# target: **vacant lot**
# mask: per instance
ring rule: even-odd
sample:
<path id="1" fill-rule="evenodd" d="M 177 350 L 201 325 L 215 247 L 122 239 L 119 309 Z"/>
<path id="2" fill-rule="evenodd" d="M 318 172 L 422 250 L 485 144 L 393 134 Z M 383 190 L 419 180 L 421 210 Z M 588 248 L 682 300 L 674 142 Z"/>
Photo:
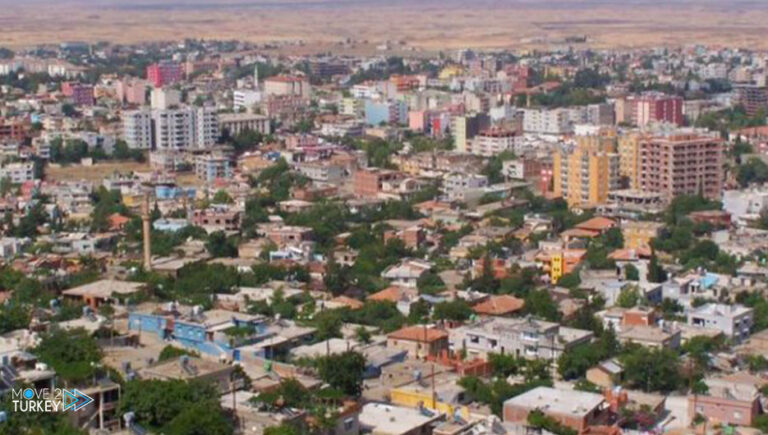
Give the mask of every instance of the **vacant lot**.
<path id="1" fill-rule="evenodd" d="M 31 44 L 74 40 L 122 42 L 126 43 L 151 40 L 176 40 L 186 37 L 251 40 L 255 42 L 304 40 L 317 50 L 328 50 L 344 39 L 375 42 L 405 40 L 409 45 L 428 50 L 465 47 L 509 48 L 545 45 L 559 41 L 565 36 L 588 35 L 591 45 L 598 47 L 624 47 L 689 44 L 724 44 L 756 48 L 768 48 L 768 9 L 764 1 L 738 0 L 517 0 L 236 0 L 203 1 L 199 0 L 57 0 L 0 0 L 0 45 L 23 46 Z"/>
<path id="2" fill-rule="evenodd" d="M 98 182 L 110 176 L 115 172 L 125 174 L 136 171 L 150 171 L 149 163 L 123 162 L 105 162 L 103 163 L 97 163 L 91 166 L 73 165 L 56 167 L 51 165 L 46 167 L 46 179 L 58 181 L 81 181 Z"/>

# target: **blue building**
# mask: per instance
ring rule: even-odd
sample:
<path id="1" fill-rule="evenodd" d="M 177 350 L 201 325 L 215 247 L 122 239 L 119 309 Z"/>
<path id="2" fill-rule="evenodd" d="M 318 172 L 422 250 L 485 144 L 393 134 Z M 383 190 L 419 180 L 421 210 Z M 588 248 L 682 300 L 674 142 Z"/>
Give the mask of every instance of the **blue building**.
<path id="1" fill-rule="evenodd" d="M 198 313 L 194 310 L 189 316 L 182 316 L 170 310 L 164 313 L 133 312 L 129 314 L 128 324 L 129 330 L 155 334 L 162 339 L 176 342 L 183 347 L 195 350 L 202 354 L 215 356 L 232 355 L 235 347 L 242 345 L 241 340 L 247 340 L 263 335 L 266 329 L 266 321 L 265 317 L 217 309 Z M 226 333 L 231 328 L 250 330 L 250 334 L 238 334 L 238 338 Z"/>
<path id="2" fill-rule="evenodd" d="M 382 123 L 389 124 L 404 124 L 407 119 L 407 107 L 404 102 L 395 100 L 387 101 L 383 101 L 365 100 L 365 104 L 364 108 L 366 124 L 374 126 Z"/>
<path id="3" fill-rule="evenodd" d="M 185 188 L 177 186 L 163 185 L 159 185 L 155 187 L 155 195 L 157 199 L 164 200 L 168 200 L 173 199 L 182 198 L 186 196 L 189 199 L 194 199 L 196 195 L 196 190 L 193 188 Z"/>

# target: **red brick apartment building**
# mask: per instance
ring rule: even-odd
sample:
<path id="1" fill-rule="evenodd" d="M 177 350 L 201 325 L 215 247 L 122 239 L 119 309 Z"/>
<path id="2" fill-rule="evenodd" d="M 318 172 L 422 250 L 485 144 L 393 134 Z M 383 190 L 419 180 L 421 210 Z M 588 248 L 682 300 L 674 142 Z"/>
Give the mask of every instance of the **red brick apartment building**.
<path id="1" fill-rule="evenodd" d="M 17 141 L 22 142 L 26 137 L 28 129 L 28 125 L 26 122 L 12 121 L 8 121 L 0 119 L 0 141 L 4 140 Z"/>
<path id="2" fill-rule="evenodd" d="M 702 193 L 707 198 L 716 199 L 720 197 L 723 181 L 723 140 L 718 138 L 693 135 L 678 135 L 666 137 L 655 137 L 642 140 L 639 145 L 640 166 L 639 171 L 639 187 L 644 191 L 661 193 L 667 200 L 679 195 Z"/>

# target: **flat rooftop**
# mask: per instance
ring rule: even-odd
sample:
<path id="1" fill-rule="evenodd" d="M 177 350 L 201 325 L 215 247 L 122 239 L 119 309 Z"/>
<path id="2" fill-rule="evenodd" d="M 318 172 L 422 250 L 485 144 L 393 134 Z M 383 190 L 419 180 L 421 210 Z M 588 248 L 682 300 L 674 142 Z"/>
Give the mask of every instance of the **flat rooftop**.
<path id="1" fill-rule="evenodd" d="M 62 292 L 66 296 L 84 296 L 100 298 L 108 298 L 115 294 L 131 294 L 139 291 L 144 285 L 144 283 L 136 282 L 121 281 L 109 279 L 105 279 L 94 282 L 66 290 Z"/>
<path id="2" fill-rule="evenodd" d="M 603 396 L 593 393 L 571 390 L 563 390 L 547 387 L 539 387 L 512 398 L 504 402 L 504 406 L 513 406 L 529 410 L 540 409 L 542 412 L 581 418 L 599 406 L 604 402 Z"/>

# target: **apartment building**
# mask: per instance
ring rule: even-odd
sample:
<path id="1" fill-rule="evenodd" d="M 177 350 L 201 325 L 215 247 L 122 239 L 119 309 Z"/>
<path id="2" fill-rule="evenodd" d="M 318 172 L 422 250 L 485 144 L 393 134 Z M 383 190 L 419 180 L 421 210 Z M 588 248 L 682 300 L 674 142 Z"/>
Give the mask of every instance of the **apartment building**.
<path id="1" fill-rule="evenodd" d="M 570 206 L 593 206 L 607 202 L 609 192 L 619 188 L 619 157 L 615 150 L 615 137 L 609 134 L 600 134 L 589 136 L 577 136 L 575 144 L 562 145 L 555 152 L 553 156 L 553 189 L 555 196 L 564 198 Z"/>
<path id="2" fill-rule="evenodd" d="M 236 89 L 233 93 L 233 107 L 235 111 L 246 110 L 251 111 L 262 99 L 262 92 L 257 90 L 245 89 Z"/>
<path id="3" fill-rule="evenodd" d="M 670 123 L 678 126 L 683 124 L 683 97 L 671 96 L 658 92 L 650 92 L 640 95 L 635 95 L 622 99 L 616 100 L 616 123 L 629 123 L 637 126 L 642 127 L 655 123 Z"/>
<path id="4" fill-rule="evenodd" d="M 462 202 L 465 198 L 465 193 L 469 191 L 474 191 L 482 189 L 489 185 L 487 177 L 483 175 L 459 173 L 454 173 L 445 177 L 443 184 L 443 189 L 449 200 L 454 201 L 458 200 Z"/>
<path id="5" fill-rule="evenodd" d="M 211 148 L 218 140 L 219 132 L 218 115 L 213 107 L 182 107 L 177 109 L 157 110 L 138 110 L 122 112 L 122 129 L 123 137 L 130 148 L 137 149 L 180 150 L 201 150 Z"/>
<path id="6" fill-rule="evenodd" d="M 467 153 L 469 146 L 471 140 L 482 131 L 487 129 L 490 125 L 490 118 L 487 114 L 478 113 L 471 115 L 455 116 L 452 120 L 452 124 L 451 131 L 454 137 L 454 149 L 458 152 Z"/>
<path id="7" fill-rule="evenodd" d="M 289 76 L 281 75 L 268 78 L 264 80 L 264 91 L 266 95 L 285 96 L 298 96 L 304 99 L 309 99 L 311 95 L 311 87 L 307 78 L 296 76 Z"/>
<path id="8" fill-rule="evenodd" d="M 761 109 L 768 109 L 768 88 L 749 84 L 741 84 L 733 87 L 736 94 L 736 102 L 740 105 L 744 107 L 745 111 L 749 116 L 753 116 Z"/>
<path id="9" fill-rule="evenodd" d="M 481 132 L 473 139 L 468 142 L 468 147 L 467 152 L 473 154 L 488 157 L 500 154 L 503 152 L 508 151 L 519 153 L 523 142 L 523 137 L 514 131 L 497 128 L 491 128 Z"/>
<path id="10" fill-rule="evenodd" d="M 689 325 L 696 326 L 708 329 L 715 329 L 720 331 L 727 337 L 737 342 L 741 342 L 749 336 L 753 321 L 753 309 L 737 304 L 732 305 L 715 303 L 710 303 L 691 309 L 687 315 L 687 322 Z"/>
<path id="11" fill-rule="evenodd" d="M 527 133 L 553 135 L 560 135 L 572 132 L 572 125 L 570 119 L 570 111 L 565 108 L 548 109 L 542 108 L 537 109 L 525 109 L 523 112 L 523 131 Z"/>
<path id="12" fill-rule="evenodd" d="M 8 179 L 14 184 L 20 184 L 25 182 L 34 180 L 34 163 L 30 161 L 25 162 L 20 162 L 4 163 L 0 169 L 0 179 Z"/>
<path id="13" fill-rule="evenodd" d="M 195 173 L 198 178 L 207 182 L 210 182 L 216 179 L 228 179 L 232 177 L 234 164 L 231 156 L 223 153 L 206 153 L 195 157 Z"/>
<path id="14" fill-rule="evenodd" d="M 151 149 L 153 141 L 152 128 L 152 113 L 147 110 L 133 110 L 123 112 L 121 116 L 122 120 L 122 133 L 123 139 L 131 149 L 138 149 L 142 150 Z"/>
<path id="15" fill-rule="evenodd" d="M 173 62 L 162 62 L 150 65 L 146 69 L 147 75 L 147 79 L 154 87 L 161 87 L 179 82 L 182 77 L 182 68 L 180 64 Z"/>
<path id="16" fill-rule="evenodd" d="M 364 106 L 365 118 L 365 124 L 374 126 L 382 124 L 404 124 L 408 121 L 407 116 L 407 107 L 405 103 L 397 100 L 383 101 L 365 100 Z"/>
<path id="17" fill-rule="evenodd" d="M 256 114 L 235 113 L 231 114 L 222 114 L 218 116 L 219 129 L 222 131 L 227 131 L 230 135 L 234 136 L 248 130 L 267 135 L 271 133 L 271 121 L 268 117 Z"/>
<path id="18" fill-rule="evenodd" d="M 94 104 L 94 89 L 92 85 L 84 84 L 77 82 L 62 82 L 61 87 L 62 94 L 63 94 L 71 99 L 74 105 L 79 106 L 90 106 Z"/>
<path id="19" fill-rule="evenodd" d="M 490 353 L 496 353 L 509 354 L 519 358 L 536 359 L 556 359 L 564 352 L 580 344 L 588 343 L 593 337 L 592 331 L 563 327 L 556 323 L 544 321 L 528 316 L 524 318 L 490 318 L 450 330 L 450 345 L 452 350 L 456 352 L 466 350 L 469 357 L 485 357 Z"/>
<path id="20" fill-rule="evenodd" d="M 638 186 L 644 192 L 659 192 L 666 200 L 670 200 L 676 196 L 702 194 L 707 198 L 720 199 L 723 182 L 723 141 L 717 137 L 688 134 L 673 135 L 642 138 L 639 143 L 639 163 Z"/>

